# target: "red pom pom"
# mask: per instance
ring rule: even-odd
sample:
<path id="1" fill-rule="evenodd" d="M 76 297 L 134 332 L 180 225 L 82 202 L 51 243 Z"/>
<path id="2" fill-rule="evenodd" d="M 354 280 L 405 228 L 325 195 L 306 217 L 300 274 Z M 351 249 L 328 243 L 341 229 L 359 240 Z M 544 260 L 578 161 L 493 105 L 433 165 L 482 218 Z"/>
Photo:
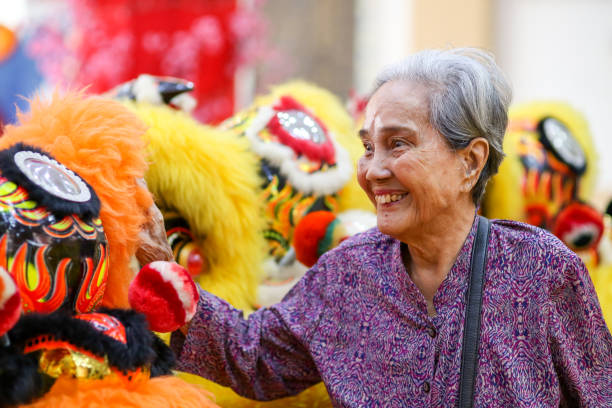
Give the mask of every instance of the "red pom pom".
<path id="1" fill-rule="evenodd" d="M 328 211 L 316 211 L 306 214 L 298 223 L 294 231 L 293 241 L 293 245 L 295 249 L 297 260 L 308 267 L 314 266 L 320 255 L 319 251 L 319 246 L 321 242 L 325 237 L 328 226 L 337 218 L 334 214 Z"/>
<path id="2" fill-rule="evenodd" d="M 182 266 L 173 262 L 157 261 L 144 266 L 136 276 L 129 288 L 128 298 L 133 309 L 146 315 L 150 328 L 158 332 L 170 332 L 176 330 L 192 319 L 195 312 L 199 296 L 197 288 L 189 274 Z"/>
<path id="3" fill-rule="evenodd" d="M 16 284 L 12 276 L 4 269 L 0 266 L 0 336 L 4 335 L 7 332 L 14 326 L 19 319 L 21 314 L 21 297 Z"/>
<path id="4" fill-rule="evenodd" d="M 597 210 L 586 204 L 575 202 L 564 208 L 557 216 L 552 231 L 560 239 L 571 249 L 575 251 L 591 248 L 596 248 L 600 240 L 604 230 L 603 217 Z"/>

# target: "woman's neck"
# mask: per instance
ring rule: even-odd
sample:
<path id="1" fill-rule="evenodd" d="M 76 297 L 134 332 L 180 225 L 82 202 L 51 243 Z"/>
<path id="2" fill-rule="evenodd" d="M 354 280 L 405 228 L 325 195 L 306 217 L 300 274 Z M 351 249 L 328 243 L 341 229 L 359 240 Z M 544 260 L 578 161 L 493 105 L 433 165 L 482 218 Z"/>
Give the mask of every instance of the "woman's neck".
<path id="1" fill-rule="evenodd" d="M 428 308 L 431 315 L 436 314 L 433 310 L 433 298 L 439 286 L 447 276 L 473 225 L 475 210 L 474 203 L 469 203 L 472 205 L 457 206 L 447 213 L 439 216 L 416 231 L 412 231 L 409 235 L 402 237 L 401 241 L 406 244 L 407 253 L 403 253 L 404 265 L 412 280 L 423 294 L 428 304 Z"/>

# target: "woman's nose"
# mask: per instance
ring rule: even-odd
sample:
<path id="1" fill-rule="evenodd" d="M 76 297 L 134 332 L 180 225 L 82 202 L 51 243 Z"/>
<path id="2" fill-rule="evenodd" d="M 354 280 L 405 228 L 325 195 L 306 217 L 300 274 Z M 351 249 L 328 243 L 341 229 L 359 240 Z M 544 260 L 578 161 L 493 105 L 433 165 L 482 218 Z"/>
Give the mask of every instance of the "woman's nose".
<path id="1" fill-rule="evenodd" d="M 379 180 L 387 178 L 391 176 L 391 172 L 388 167 L 386 159 L 380 155 L 375 155 L 370 162 L 366 174 L 366 178 L 371 181 Z"/>

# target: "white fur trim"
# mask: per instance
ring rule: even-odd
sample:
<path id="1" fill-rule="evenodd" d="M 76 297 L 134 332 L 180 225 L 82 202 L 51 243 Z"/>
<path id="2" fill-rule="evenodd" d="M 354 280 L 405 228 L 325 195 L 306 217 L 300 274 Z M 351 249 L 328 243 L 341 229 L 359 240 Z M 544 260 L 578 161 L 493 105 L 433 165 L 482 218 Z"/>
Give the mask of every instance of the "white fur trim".
<path id="1" fill-rule="evenodd" d="M 279 279 L 279 267 L 277 262 L 272 257 L 268 257 L 262 264 L 262 268 L 264 275 L 265 279 Z"/>
<path id="2" fill-rule="evenodd" d="M 148 265 L 153 269 L 158 272 L 164 281 L 170 283 L 176 292 L 182 304 L 184 310 L 186 314 L 187 320 L 190 320 L 190 316 L 188 316 L 193 307 L 193 303 L 191 297 L 185 289 L 185 283 L 178 272 L 174 269 L 180 266 L 171 262 L 163 261 L 154 261 Z"/>
<path id="3" fill-rule="evenodd" d="M 5 269 L 0 267 L 0 277 L 4 282 L 4 291 L 0 295 L 0 309 L 4 308 L 7 301 L 17 292 L 17 288 L 11 276 Z"/>
<path id="4" fill-rule="evenodd" d="M 600 230 L 598 226 L 592 223 L 585 223 L 587 224 L 582 224 L 575 227 L 569 232 L 565 233 L 562 238 L 566 243 L 571 243 L 576 238 L 581 235 L 586 234 L 595 237 L 599 234 Z"/>
<path id="5" fill-rule="evenodd" d="M 258 289 L 257 300 L 257 304 L 262 307 L 267 307 L 271 306 L 280 302 L 289 291 L 299 280 L 299 278 L 296 278 L 280 285 L 269 285 L 263 284 L 259 285 Z"/>
<path id="6" fill-rule="evenodd" d="M 605 266 L 612 264 L 612 241 L 610 237 L 608 228 L 606 227 L 603 234 L 598 246 L 597 251 L 601 259 L 600 264 Z"/>
<path id="7" fill-rule="evenodd" d="M 159 105 L 163 103 L 161 96 L 159 92 L 158 85 L 154 77 L 150 75 L 146 74 L 142 74 L 135 79 L 132 85 L 132 92 L 135 96 L 135 100 L 141 102 L 148 102 L 152 104 Z"/>
<path id="8" fill-rule="evenodd" d="M 295 261 L 289 265 L 282 267 L 270 256 L 263 264 L 266 280 L 258 286 L 257 301 L 260 306 L 265 307 L 278 303 L 302 277 L 308 269 L 307 267 L 298 261 Z"/>
<path id="9" fill-rule="evenodd" d="M 327 195 L 336 193 L 346 185 L 352 175 L 353 170 L 350 158 L 347 151 L 337 143 L 331 132 L 327 135 L 331 140 L 334 146 L 336 157 L 336 166 L 326 171 L 309 174 L 300 170 L 298 161 L 294 152 L 290 147 L 277 143 L 271 143 L 263 141 L 258 137 L 258 133 L 262 130 L 277 112 L 269 106 L 260 107 L 245 134 L 250 143 L 253 151 L 261 157 L 269 161 L 280 169 L 280 173 L 287 178 L 288 182 L 295 188 L 305 194 Z"/>
<path id="10" fill-rule="evenodd" d="M 307 270 L 308 268 L 297 260 L 286 266 L 280 266 L 271 256 L 263 262 L 263 268 L 265 280 L 276 281 L 284 281 L 291 278 L 301 278 Z"/>
<path id="11" fill-rule="evenodd" d="M 187 93 L 182 93 L 171 99 L 170 103 L 176 106 L 181 110 L 187 113 L 191 113 L 195 108 L 197 104 L 197 100 L 194 97 Z"/>

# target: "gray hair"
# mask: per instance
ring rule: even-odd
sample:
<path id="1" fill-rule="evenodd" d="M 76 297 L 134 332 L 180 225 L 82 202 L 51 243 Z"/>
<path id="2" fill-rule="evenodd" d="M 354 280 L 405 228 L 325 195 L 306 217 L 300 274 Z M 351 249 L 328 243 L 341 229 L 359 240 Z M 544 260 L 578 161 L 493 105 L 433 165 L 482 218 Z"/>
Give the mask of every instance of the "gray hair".
<path id="1" fill-rule="evenodd" d="M 372 94 L 387 82 L 398 80 L 407 80 L 423 84 L 429 88 L 429 120 L 434 128 L 445 137 L 452 149 L 460 149 L 466 147 L 474 138 L 483 137 L 488 141 L 490 147 L 488 159 L 472 192 L 473 201 L 478 204 L 482 198 L 488 179 L 496 173 L 503 158 L 503 140 L 508 120 L 507 110 L 512 96 L 511 87 L 491 55 L 482 50 L 474 48 L 459 48 L 446 50 L 430 50 L 422 51 L 383 69 L 377 77 Z"/>

